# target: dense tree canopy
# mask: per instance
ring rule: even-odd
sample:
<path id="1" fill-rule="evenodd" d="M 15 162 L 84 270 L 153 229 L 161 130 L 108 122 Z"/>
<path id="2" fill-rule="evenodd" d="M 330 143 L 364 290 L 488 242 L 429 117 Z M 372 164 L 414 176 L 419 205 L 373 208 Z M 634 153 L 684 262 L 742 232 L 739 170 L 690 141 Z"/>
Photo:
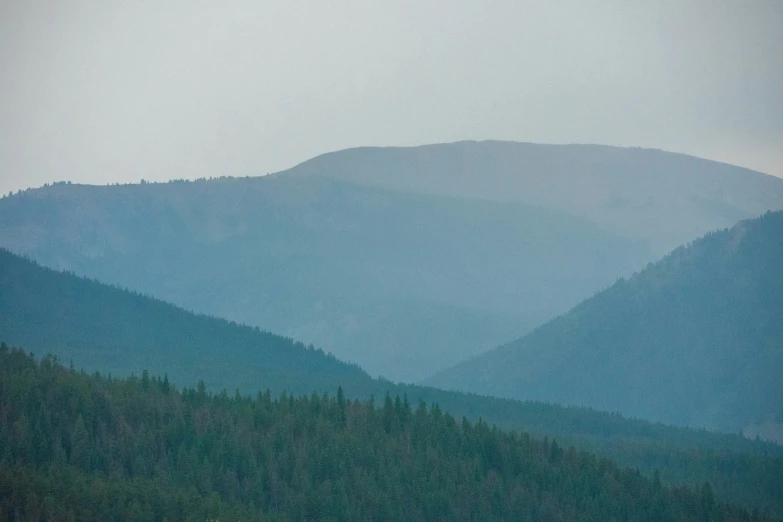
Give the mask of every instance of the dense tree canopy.
<path id="1" fill-rule="evenodd" d="M 371 401 L 351 401 L 338 389 L 336 396 L 273 397 L 267 392 L 255 398 L 208 393 L 201 382 L 196 388 L 179 391 L 164 379 L 147 375 L 119 380 L 67 370 L 49 357 L 36 362 L 31 356 L 2 345 L 0 361 L 0 518 L 63 519 L 201 520 L 206 519 L 369 520 L 760 520 L 756 515 L 717 503 L 709 484 L 693 489 L 666 487 L 631 470 L 623 470 L 606 461 L 551 441 L 454 418 L 437 406 L 409 405 L 407 398 L 386 396 L 378 407 Z"/>

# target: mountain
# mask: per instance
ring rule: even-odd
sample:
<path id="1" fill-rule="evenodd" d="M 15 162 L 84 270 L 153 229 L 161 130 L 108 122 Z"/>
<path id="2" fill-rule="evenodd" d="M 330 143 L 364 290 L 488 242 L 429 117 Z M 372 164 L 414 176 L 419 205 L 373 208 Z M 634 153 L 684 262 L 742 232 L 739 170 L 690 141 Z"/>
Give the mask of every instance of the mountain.
<path id="1" fill-rule="evenodd" d="M 58 184 L 0 199 L 0 245 L 47 265 L 138 291 L 195 311 L 260 327 L 318 345 L 344 360 L 358 363 L 372 374 L 413 382 L 526 332 L 652 259 L 649 251 L 640 244 L 608 233 L 590 222 L 560 212 L 523 204 L 408 194 L 327 179 L 279 176 L 101 187 Z"/>
<path id="2" fill-rule="evenodd" d="M 163 299 L 188 309 L 267 329 L 319 346 L 373 374 L 400 381 L 417 381 L 514 338 L 518 338 L 674 247 L 703 233 L 783 205 L 783 180 L 732 166 L 661 151 L 580 145 L 561 146 L 503 142 L 465 142 L 409 148 L 359 148 L 327 154 L 268 177 L 100 187 L 60 183 L 0 199 L 0 245 L 51 267 L 68 270 Z"/>
<path id="3" fill-rule="evenodd" d="M 316 157 L 278 175 L 287 176 L 318 176 L 410 192 L 532 204 L 584 217 L 619 235 L 646 242 L 658 257 L 711 230 L 731 226 L 739 220 L 756 216 L 766 211 L 783 209 L 783 179 L 738 167 L 685 155 L 649 149 L 615 147 L 595 145 L 555 145 L 494 141 L 471 141 L 415 147 L 366 147 L 333 152 Z"/>
<path id="4" fill-rule="evenodd" d="M 663 483 L 698 485 L 709 482 L 719 500 L 783 517 L 783 453 L 783 447 L 735 435 L 669 427 L 584 408 L 570 408 L 540 403 L 479 396 L 373 379 L 360 370 L 295 341 L 222 320 L 199 316 L 160 301 L 66 273 L 57 272 L 0 250 L 0 340 L 40 355 L 51 354 L 67 364 L 93 372 L 109 373 L 115 378 L 137 374 L 131 381 L 141 383 L 151 375 L 166 375 L 170 386 L 180 387 L 204 381 L 203 393 L 238 390 L 242 394 L 255 394 L 268 388 L 276 396 L 284 390 L 295 397 L 335 392 L 341 385 L 347 398 L 363 401 L 388 395 L 406 397 L 413 404 L 435 404 L 456 418 L 466 417 L 473 422 L 480 420 L 511 430 L 524 430 L 540 438 L 548 437 L 609 458 L 623 466 L 635 468 L 652 478 L 657 471 Z M 0 413 L 0 434 L 12 424 Z M 0 371 L 11 369 L 10 365 L 1 364 Z M 7 380 L 0 378 L 0 393 Z M 0 452 L 10 447 L 0 443 Z"/>
<path id="5" fill-rule="evenodd" d="M 191 310 L 263 328 L 321 346 L 342 359 L 359 364 L 371 374 L 402 381 L 417 381 L 510 339 L 518 337 L 642 266 L 670 247 L 768 209 L 783 208 L 783 180 L 731 166 L 660 151 L 593 146 L 562 146 L 499 142 L 464 142 L 411 148 L 353 149 L 320 156 L 287 171 L 267 177 L 100 187 L 57 184 L 0 199 L 0 245 L 42 263 L 155 296 Z"/>
<path id="6" fill-rule="evenodd" d="M 158 372 L 168 371 L 173 382 L 192 382 L 203 380 L 210 389 L 225 387 L 230 382 L 232 389 L 257 390 L 263 385 L 278 393 L 284 390 L 298 393 L 331 390 L 335 382 L 369 382 L 369 376 L 357 366 L 344 363 L 320 350 L 258 329 L 206 316 L 198 316 L 164 302 L 75 276 L 47 269 L 0 249 L 0 334 L 5 342 L 41 353 L 54 355 L 79 367 L 120 375 L 147 370 Z"/>
<path id="7" fill-rule="evenodd" d="M 486 394 L 586 406 L 672 424 L 707 427 L 736 432 L 749 426 L 783 422 L 783 289 L 783 212 L 770 212 L 757 219 L 741 221 L 732 228 L 712 233 L 677 250 L 629 279 L 622 280 L 526 336 L 437 374 L 428 384 Z"/>
<path id="8" fill-rule="evenodd" d="M 761 521 L 760 515 L 717 502 L 709 483 L 694 489 L 665 487 L 659 481 L 549 440 L 536 440 L 525 434 L 506 433 L 481 422 L 460 421 L 436 407 L 415 406 L 387 395 L 382 406 L 346 399 L 338 389 L 337 397 L 319 396 L 273 400 L 268 393 L 250 397 L 207 394 L 202 388 L 177 390 L 164 379 L 147 376 L 120 380 L 70 371 L 47 358 L 38 364 L 33 358 L 3 345 L 0 351 L 0 515 L 3 519 L 256 520 L 670 520 Z"/>

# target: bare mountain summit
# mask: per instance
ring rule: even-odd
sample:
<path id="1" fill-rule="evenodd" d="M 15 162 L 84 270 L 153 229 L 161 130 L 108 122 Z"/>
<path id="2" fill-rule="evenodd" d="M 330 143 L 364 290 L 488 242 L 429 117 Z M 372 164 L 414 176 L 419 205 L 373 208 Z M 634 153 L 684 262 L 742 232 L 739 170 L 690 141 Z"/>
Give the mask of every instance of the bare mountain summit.
<path id="1" fill-rule="evenodd" d="M 613 232 L 637 240 L 645 240 L 658 256 L 711 230 L 730 226 L 740 220 L 758 215 L 766 211 L 783 209 L 783 179 L 735 166 L 661 150 L 590 145 L 554 145 L 493 141 L 470 141 L 416 147 L 356 148 L 321 155 L 286 171 L 280 175 L 316 175 L 404 191 L 500 201 L 513 201 L 537 205 L 585 217 Z"/>

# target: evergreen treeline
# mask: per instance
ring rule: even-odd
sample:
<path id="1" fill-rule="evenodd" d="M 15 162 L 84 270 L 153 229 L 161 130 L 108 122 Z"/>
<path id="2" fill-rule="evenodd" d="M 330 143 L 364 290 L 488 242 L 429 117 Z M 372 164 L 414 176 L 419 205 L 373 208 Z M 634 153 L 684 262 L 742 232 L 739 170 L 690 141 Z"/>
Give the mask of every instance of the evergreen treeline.
<path id="1" fill-rule="evenodd" d="M 377 408 L 371 401 L 352 401 L 341 394 L 296 398 L 285 394 L 276 400 L 268 392 L 255 398 L 208 393 L 203 383 L 180 392 L 166 380 L 147 375 L 119 380 L 67 370 L 49 357 L 37 362 L 30 355 L 1 345 L 0 362 L 0 518 L 33 520 L 118 519 L 155 520 L 253 519 L 314 520 L 712 520 L 760 520 L 759 516 L 717 503 L 710 487 L 668 488 L 631 470 L 623 470 L 607 461 L 552 442 L 454 418 L 437 407 L 411 406 L 406 399 L 386 397 Z"/>
<path id="2" fill-rule="evenodd" d="M 680 428 L 628 418 L 587 408 L 565 407 L 531 401 L 518 401 L 451 392 L 421 387 L 399 385 L 386 390 L 430 403 L 435 402 L 456 417 L 466 416 L 472 420 L 483 418 L 503 429 L 524 430 L 539 438 L 550 437 L 583 450 L 603 456 L 622 466 L 638 469 L 649 478 L 657 474 L 665 484 L 696 486 L 708 481 L 718 499 L 783 519 L 783 449 L 780 445 L 712 431 Z"/>

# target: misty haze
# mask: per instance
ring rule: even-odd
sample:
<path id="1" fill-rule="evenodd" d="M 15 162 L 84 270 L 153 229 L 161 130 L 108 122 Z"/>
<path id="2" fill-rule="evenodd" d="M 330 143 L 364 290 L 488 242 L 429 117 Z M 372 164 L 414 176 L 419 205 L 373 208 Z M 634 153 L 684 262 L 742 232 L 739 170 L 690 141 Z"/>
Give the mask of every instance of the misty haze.
<path id="1" fill-rule="evenodd" d="M 6 0 L 0 11 L 0 520 L 27 520 L 580 520 L 783 520 L 783 53 L 783 7 L 779 2 L 702 0 L 679 4 L 572 1 L 549 3 L 343 2 L 70 2 Z"/>

